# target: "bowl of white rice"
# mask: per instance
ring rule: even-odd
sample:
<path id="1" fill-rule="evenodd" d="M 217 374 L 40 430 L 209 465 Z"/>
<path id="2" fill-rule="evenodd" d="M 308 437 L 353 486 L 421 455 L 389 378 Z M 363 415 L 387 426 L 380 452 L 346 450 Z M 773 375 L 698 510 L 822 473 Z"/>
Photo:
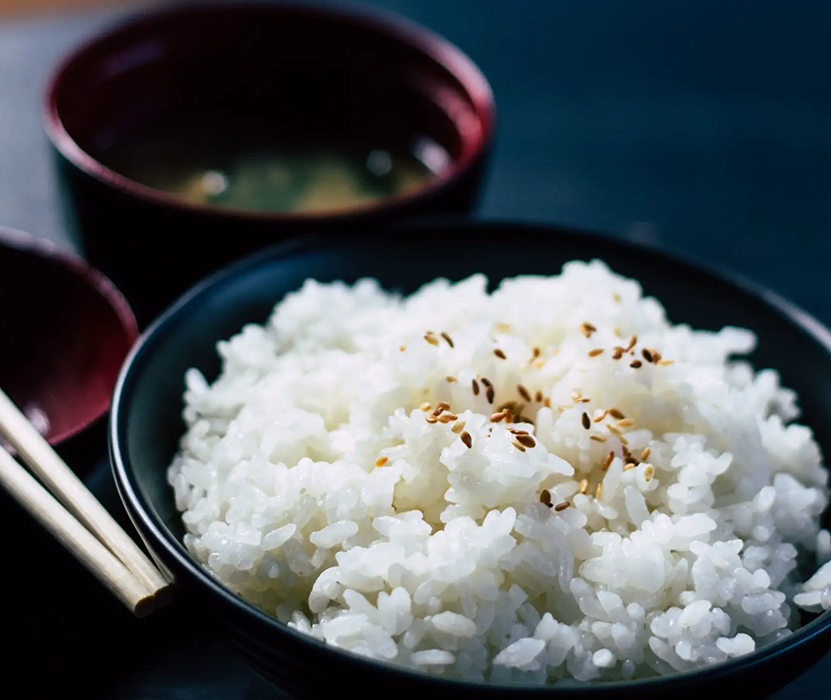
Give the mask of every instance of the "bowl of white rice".
<path id="1" fill-rule="evenodd" d="M 611 237 L 544 226 L 491 223 L 439 223 L 360 238 L 311 238 L 270 249 L 225 270 L 193 289 L 150 327 L 125 364 L 115 394 L 109 435 L 114 472 L 125 506 L 149 547 L 174 573 L 204 628 L 225 637 L 256 670 L 292 696 L 312 699 L 353 687 L 373 697 L 402 688 L 443 698 L 546 693 L 571 697 L 613 693 L 694 698 L 709 690 L 765 698 L 807 669 L 831 647 L 831 536 L 826 528 L 829 491 L 824 459 L 831 422 L 831 332 L 774 293 L 678 258 Z"/>

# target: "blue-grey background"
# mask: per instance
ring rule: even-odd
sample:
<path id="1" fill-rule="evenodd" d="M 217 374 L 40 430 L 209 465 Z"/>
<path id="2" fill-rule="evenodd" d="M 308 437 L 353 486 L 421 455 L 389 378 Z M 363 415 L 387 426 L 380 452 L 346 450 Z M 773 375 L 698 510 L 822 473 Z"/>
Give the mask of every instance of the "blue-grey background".
<path id="1" fill-rule="evenodd" d="M 826 286 L 831 226 L 829 184 L 831 169 L 831 94 L 828 83 L 831 66 L 831 3 L 827 0 L 625 0 L 376 0 L 364 3 L 401 13 L 445 35 L 475 59 L 493 85 L 498 107 L 498 141 L 481 208 L 482 217 L 556 222 L 605 230 L 665 246 L 737 271 L 770 286 L 831 324 L 831 294 Z M 151 700 L 173 698 L 269 698 L 273 691 L 216 644 L 178 629 L 177 612 L 138 624 L 101 600 L 92 582 L 88 597 L 43 608 L 3 623 L 14 634 L 52 640 L 32 663 L 39 669 L 60 668 L 68 688 L 82 683 L 88 696 Z M 41 123 L 40 104 L 45 78 L 59 57 L 79 41 L 142 4 L 0 25 L 0 224 L 22 228 L 67 245 Z M 825 696 L 823 675 L 831 674 L 831 657 L 778 696 L 777 700 Z M 113 639 L 95 642 L 89 649 L 71 642 L 97 625 Z M 103 499 L 113 498 L 105 468 L 93 472 Z M 32 678 L 23 661 L 9 671 Z M 73 563 L 56 552 L 58 566 L 71 568 Z"/>

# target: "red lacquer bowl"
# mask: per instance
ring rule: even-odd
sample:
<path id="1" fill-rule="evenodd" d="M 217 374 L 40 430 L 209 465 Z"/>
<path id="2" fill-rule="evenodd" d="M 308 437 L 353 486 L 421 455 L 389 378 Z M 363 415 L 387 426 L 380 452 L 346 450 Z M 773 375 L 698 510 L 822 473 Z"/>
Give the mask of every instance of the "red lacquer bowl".
<path id="1" fill-rule="evenodd" d="M 49 242 L 19 231 L 0 228 L 0 298 L 3 302 L 2 329 L 0 336 L 0 386 L 54 446 L 61 443 L 97 422 L 109 409 L 112 391 L 122 362 L 138 336 L 137 324 L 127 301 L 109 280 L 79 257 Z"/>

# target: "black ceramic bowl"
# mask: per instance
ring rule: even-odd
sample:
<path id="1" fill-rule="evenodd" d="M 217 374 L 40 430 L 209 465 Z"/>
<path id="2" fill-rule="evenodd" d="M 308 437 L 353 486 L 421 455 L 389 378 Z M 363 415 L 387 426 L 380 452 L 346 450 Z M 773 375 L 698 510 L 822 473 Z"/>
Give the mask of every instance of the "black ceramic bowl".
<path id="1" fill-rule="evenodd" d="M 127 361 L 117 385 L 110 425 L 111 456 L 118 488 L 132 519 L 153 550 L 178 574 L 185 598 L 201 608 L 207 627 L 217 627 L 257 670 L 295 698 L 323 698 L 352 689 L 367 697 L 390 697 L 404 690 L 437 700 L 491 697 L 552 696 L 570 698 L 623 696 L 649 698 L 700 698 L 714 692 L 718 698 L 760 698 L 768 696 L 807 669 L 831 647 L 831 611 L 809 621 L 791 637 L 745 657 L 703 670 L 647 680 L 596 685 L 560 684 L 548 688 L 504 687 L 447 681 L 360 658 L 325 645 L 292 630 L 226 590 L 194 561 L 180 542 L 183 532 L 165 472 L 184 429 L 180 418 L 185 370 L 195 365 L 211 380 L 220 368 L 214 345 L 250 322 L 264 323 L 276 301 L 308 279 L 353 281 L 364 276 L 376 277 L 384 286 L 410 292 L 440 275 L 457 280 L 481 271 L 493 282 L 523 273 L 556 274 L 568 260 L 602 258 L 621 274 L 641 280 L 646 293 L 662 300 L 672 321 L 712 330 L 728 325 L 745 326 L 758 333 L 759 347 L 752 358 L 757 368 L 778 368 L 784 383 L 798 392 L 806 423 L 812 427 L 825 455 L 831 452 L 831 333 L 812 318 L 774 294 L 651 249 L 590 233 L 532 225 L 460 223 L 403 229 L 383 236 L 383 245 L 370 238 L 343 240 L 312 238 L 275 247 L 239 263 L 194 288 L 152 325 Z"/>
<path id="2" fill-rule="evenodd" d="M 470 59 L 448 41 L 398 16 L 283 2 L 207 2 L 200 0 L 155 13 L 143 13 L 75 50 L 57 69 L 47 87 L 45 122 L 58 167 L 70 225 L 90 261 L 105 272 L 125 293 L 143 324 L 199 279 L 247 253 L 290 236 L 328 228 L 357 230 L 416 214 L 464 214 L 474 209 L 492 139 L 495 115 L 489 83 Z M 409 193 L 325 213 L 254 211 L 191 203 L 126 177 L 107 161 L 107 149 L 149 126 L 173 119 L 195 125 L 217 123 L 217 139 L 240 129 L 230 125 L 242 115 L 256 115 L 290 143 L 302 133 L 308 141 L 360 139 L 380 145 L 391 143 L 427 158 L 424 143 L 440 146 L 447 160 L 426 183 Z"/>

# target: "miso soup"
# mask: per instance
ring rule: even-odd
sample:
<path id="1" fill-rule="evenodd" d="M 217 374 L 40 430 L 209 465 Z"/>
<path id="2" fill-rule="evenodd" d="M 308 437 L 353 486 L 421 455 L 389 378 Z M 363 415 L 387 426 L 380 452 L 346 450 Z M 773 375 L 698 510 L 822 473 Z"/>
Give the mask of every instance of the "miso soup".
<path id="1" fill-rule="evenodd" d="M 162 120 L 131 132 L 104 149 L 100 157 L 103 163 L 120 174 L 149 187 L 174 195 L 192 203 L 266 212 L 322 212 L 349 209 L 381 198 L 409 193 L 424 186 L 450 162 L 449 154 L 434 141 L 424 138 L 405 145 L 374 140 L 367 137 L 343 139 L 285 135 L 273 122 L 261 119 L 232 123 L 226 121 Z"/>

